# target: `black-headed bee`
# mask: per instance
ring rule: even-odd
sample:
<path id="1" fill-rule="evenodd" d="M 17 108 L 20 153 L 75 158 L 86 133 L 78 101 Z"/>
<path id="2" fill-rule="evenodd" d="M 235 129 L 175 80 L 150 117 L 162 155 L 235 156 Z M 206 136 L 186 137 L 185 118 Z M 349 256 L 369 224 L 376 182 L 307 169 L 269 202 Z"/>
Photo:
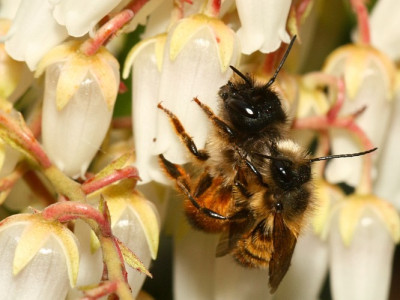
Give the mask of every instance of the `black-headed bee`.
<path id="1" fill-rule="evenodd" d="M 219 89 L 220 104 L 218 116 L 197 98 L 193 99 L 205 113 L 213 125 L 205 149 L 198 149 L 192 139 L 176 116 L 161 104 L 158 105 L 168 116 L 176 132 L 193 157 L 193 161 L 203 170 L 198 177 L 192 180 L 183 167 L 172 163 L 160 154 L 160 164 L 170 178 L 175 181 L 177 189 L 185 196 L 184 209 L 190 223 L 196 228 L 204 231 L 221 233 L 221 238 L 217 250 L 217 256 L 230 254 L 243 266 L 255 268 L 268 268 L 270 289 L 273 293 L 288 270 L 297 239 L 308 213 L 313 208 L 311 163 L 318 160 L 340 157 L 362 155 L 374 150 L 351 154 L 310 159 L 308 153 L 287 137 L 288 119 L 278 96 L 271 88 L 294 42 L 293 38 L 279 66 L 267 84 L 256 83 L 251 78 L 232 67 L 233 71 L 240 77 L 240 81 L 230 81 Z"/>

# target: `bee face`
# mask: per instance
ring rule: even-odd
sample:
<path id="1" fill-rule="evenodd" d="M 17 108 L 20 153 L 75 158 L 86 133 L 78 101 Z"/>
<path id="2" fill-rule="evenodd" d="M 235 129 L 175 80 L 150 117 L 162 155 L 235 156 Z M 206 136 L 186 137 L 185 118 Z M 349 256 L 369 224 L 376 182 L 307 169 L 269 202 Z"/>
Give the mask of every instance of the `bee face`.
<path id="1" fill-rule="evenodd" d="M 286 116 L 281 106 L 281 102 L 276 93 L 272 91 L 264 86 L 255 86 L 251 79 L 247 77 L 248 81 L 237 83 L 228 82 L 228 83 L 220 88 L 219 95 L 223 102 L 223 106 L 226 115 L 226 119 L 229 120 L 237 131 L 246 133 L 248 135 L 258 133 L 269 126 L 287 123 L 286 122 Z"/>

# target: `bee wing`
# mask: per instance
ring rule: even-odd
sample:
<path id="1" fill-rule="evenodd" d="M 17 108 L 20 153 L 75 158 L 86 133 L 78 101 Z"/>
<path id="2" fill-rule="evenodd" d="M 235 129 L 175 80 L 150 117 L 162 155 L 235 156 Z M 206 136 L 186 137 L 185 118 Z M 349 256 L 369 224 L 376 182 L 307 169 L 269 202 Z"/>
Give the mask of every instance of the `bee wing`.
<path id="1" fill-rule="evenodd" d="M 269 278 L 270 292 L 274 293 L 285 275 L 290 265 L 291 260 L 297 240 L 297 238 L 284 223 L 282 215 L 280 213 L 276 213 L 274 218 L 273 239 L 273 248 L 274 248 L 269 264 Z"/>

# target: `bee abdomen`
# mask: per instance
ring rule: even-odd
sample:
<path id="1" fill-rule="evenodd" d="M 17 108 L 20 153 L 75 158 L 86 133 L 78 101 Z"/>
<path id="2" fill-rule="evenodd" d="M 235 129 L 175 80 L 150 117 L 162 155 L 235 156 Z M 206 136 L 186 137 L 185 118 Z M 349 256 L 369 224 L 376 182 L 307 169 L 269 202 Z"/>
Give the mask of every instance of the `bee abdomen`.
<path id="1" fill-rule="evenodd" d="M 249 242 L 246 240 L 242 240 L 237 243 L 237 247 L 235 249 L 232 253 L 232 255 L 237 262 L 245 267 L 252 268 L 268 268 L 271 255 L 269 250 L 268 245 L 263 242 L 259 241 L 255 243 Z"/>

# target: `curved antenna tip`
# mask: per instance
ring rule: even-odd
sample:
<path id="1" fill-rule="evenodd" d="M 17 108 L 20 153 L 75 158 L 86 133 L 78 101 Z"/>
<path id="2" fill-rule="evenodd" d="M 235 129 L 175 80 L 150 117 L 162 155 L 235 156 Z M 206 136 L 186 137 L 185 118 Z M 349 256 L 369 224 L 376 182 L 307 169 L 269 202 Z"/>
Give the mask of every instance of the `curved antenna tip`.
<path id="1" fill-rule="evenodd" d="M 376 147 L 374 148 L 366 151 L 355 153 L 345 154 L 333 155 L 321 157 L 314 158 L 309 160 L 310 163 L 317 161 L 328 160 L 338 158 L 344 158 L 360 156 L 368 154 L 377 150 L 378 148 Z"/>

